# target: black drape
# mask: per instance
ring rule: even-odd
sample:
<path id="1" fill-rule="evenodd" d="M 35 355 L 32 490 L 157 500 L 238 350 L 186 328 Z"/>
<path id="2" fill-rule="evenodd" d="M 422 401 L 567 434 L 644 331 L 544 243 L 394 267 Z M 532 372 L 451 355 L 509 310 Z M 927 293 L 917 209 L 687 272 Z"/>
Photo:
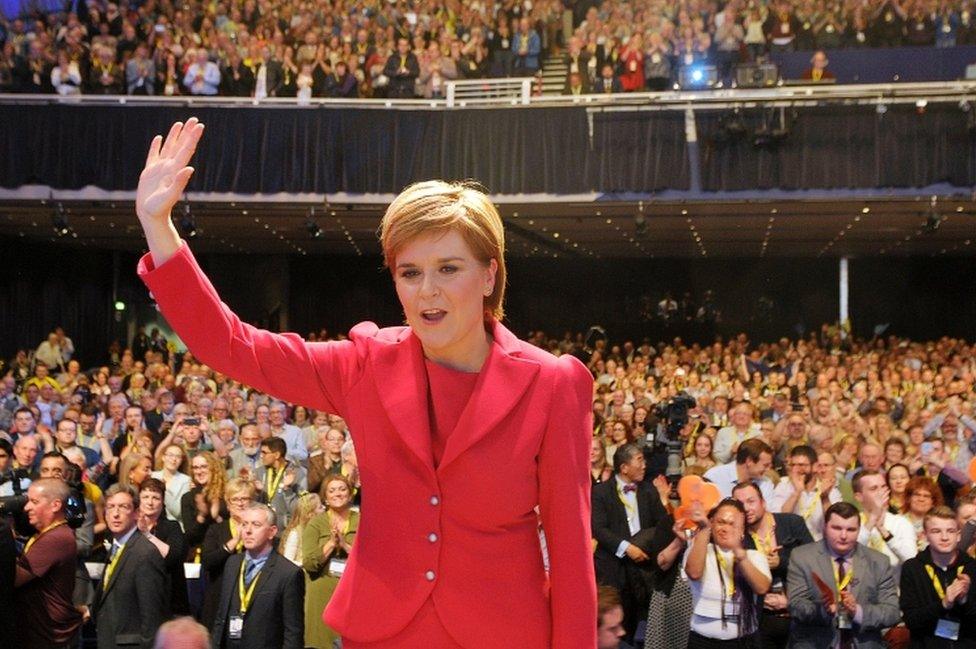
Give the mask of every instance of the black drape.
<path id="1" fill-rule="evenodd" d="M 165 132 L 173 121 L 197 115 L 209 128 L 192 163 L 199 171 L 191 181 L 190 191 L 234 192 L 239 193 L 395 193 L 411 182 L 432 178 L 477 179 L 493 193 L 555 193 L 628 189 L 638 191 L 687 186 L 687 168 L 681 120 L 638 114 L 623 118 L 598 118 L 596 145 L 591 148 L 585 108 L 548 108 L 456 110 L 387 110 L 310 107 L 306 108 L 25 105 L 1 105 L 0 110 L 0 187 L 14 187 L 34 183 L 69 190 L 91 185 L 110 190 L 134 190 L 152 135 Z"/>
<path id="2" fill-rule="evenodd" d="M 753 137 L 765 117 L 772 130 L 780 127 L 779 111 L 744 110 L 739 114 L 746 128 L 740 137 L 728 136 L 728 114 L 704 113 L 697 117 L 699 139 L 702 149 L 702 184 L 705 191 L 753 190 L 774 188 L 787 190 L 904 187 L 921 187 L 944 182 L 956 186 L 970 186 L 976 183 L 973 160 L 973 139 L 967 126 L 968 113 L 953 105 L 931 105 L 920 111 L 913 106 L 892 106 L 880 113 L 872 106 L 835 106 L 786 110 L 787 135 L 780 142 L 764 148 L 756 148 Z"/>

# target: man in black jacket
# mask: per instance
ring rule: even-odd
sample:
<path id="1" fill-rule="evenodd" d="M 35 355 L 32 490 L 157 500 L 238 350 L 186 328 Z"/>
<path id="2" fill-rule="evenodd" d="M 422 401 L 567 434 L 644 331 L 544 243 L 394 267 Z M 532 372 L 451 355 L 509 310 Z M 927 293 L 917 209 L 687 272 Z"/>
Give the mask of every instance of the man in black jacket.
<path id="1" fill-rule="evenodd" d="M 976 645 L 976 599 L 970 591 L 972 582 L 976 575 L 976 561 L 959 549 L 960 529 L 953 511 L 946 507 L 936 507 L 925 516 L 923 524 L 928 547 L 902 565 L 900 583 L 900 605 L 905 623 L 911 633 L 911 647 L 916 648 L 945 648 Z"/>
<path id="2" fill-rule="evenodd" d="M 612 586 L 620 592 L 624 611 L 624 625 L 628 638 L 632 638 L 638 621 L 645 617 L 650 593 L 646 587 L 641 568 L 650 560 L 647 552 L 657 523 L 666 513 L 658 491 L 645 481 L 646 463 L 642 450 L 635 444 L 627 443 L 618 448 L 613 456 L 614 478 L 592 488 L 591 530 L 598 544 L 593 557 L 598 584 Z"/>
<path id="3" fill-rule="evenodd" d="M 420 72 L 418 59 L 410 50 L 410 44 L 407 38 L 398 38 L 397 43 L 397 49 L 389 57 L 384 68 L 384 75 L 389 78 L 389 98 L 415 98 L 415 84 Z"/>
<path id="4" fill-rule="evenodd" d="M 232 555 L 227 561 L 223 574 L 220 603 L 212 631 L 212 641 L 215 649 L 300 649 L 304 646 L 304 579 L 302 570 L 273 550 L 273 541 L 278 532 L 274 511 L 265 504 L 256 503 L 247 507 L 241 515 L 241 532 L 245 553 Z"/>
<path id="5" fill-rule="evenodd" d="M 796 514 L 768 512 L 762 493 L 756 484 L 750 481 L 737 484 L 731 494 L 745 507 L 747 532 L 743 548 L 759 550 L 765 554 L 771 571 L 772 581 L 769 591 L 764 597 L 760 626 L 761 645 L 765 648 L 781 648 L 786 646 L 789 637 L 790 619 L 787 611 L 788 601 L 786 593 L 786 586 L 790 555 L 794 548 L 813 542 L 813 538 L 802 517 Z"/>
<path id="6" fill-rule="evenodd" d="M 151 647 L 157 630 L 168 615 L 169 586 L 162 556 L 156 548 L 136 527 L 138 516 L 138 497 L 132 488 L 116 484 L 105 493 L 105 519 L 113 541 L 103 573 L 96 591 L 94 613 L 96 621 L 98 649 L 115 649 L 119 647 Z"/>

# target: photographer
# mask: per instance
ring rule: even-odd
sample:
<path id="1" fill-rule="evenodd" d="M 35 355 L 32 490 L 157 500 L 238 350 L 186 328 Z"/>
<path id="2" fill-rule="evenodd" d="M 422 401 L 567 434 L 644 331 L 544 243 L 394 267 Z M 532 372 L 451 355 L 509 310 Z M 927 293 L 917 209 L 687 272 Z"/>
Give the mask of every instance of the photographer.
<path id="1" fill-rule="evenodd" d="M 65 511 L 70 494 L 69 486 L 61 480 L 53 478 L 42 478 L 31 484 L 28 490 L 28 500 L 24 510 L 37 533 L 29 539 L 17 564 L 15 580 L 15 596 L 17 609 L 21 618 L 16 627 L 19 638 L 18 647 L 52 649 L 75 646 L 82 619 L 72 602 L 77 556 L 74 533 L 67 523 Z"/>

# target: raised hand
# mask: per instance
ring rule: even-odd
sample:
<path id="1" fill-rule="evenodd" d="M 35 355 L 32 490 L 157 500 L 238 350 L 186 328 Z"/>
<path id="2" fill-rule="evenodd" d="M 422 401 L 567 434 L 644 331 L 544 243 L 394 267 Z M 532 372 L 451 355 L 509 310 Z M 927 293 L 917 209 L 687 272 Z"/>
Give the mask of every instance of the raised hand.
<path id="1" fill-rule="evenodd" d="M 165 140 L 159 134 L 152 140 L 144 169 L 141 173 L 137 191 L 136 212 L 142 222 L 160 222 L 168 219 L 172 208 L 179 199 L 194 170 L 187 166 L 204 131 L 204 127 L 194 116 L 185 123 L 175 122 Z"/>

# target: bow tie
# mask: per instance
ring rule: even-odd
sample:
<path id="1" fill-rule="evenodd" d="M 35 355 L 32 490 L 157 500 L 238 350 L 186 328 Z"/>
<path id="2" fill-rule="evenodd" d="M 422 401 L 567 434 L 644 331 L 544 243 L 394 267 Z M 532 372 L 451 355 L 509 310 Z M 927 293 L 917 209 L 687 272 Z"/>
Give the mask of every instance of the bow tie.
<path id="1" fill-rule="evenodd" d="M 637 491 L 637 485 L 635 484 L 627 484 L 622 487 L 622 492 L 626 494 L 626 493 L 635 492 Z"/>

